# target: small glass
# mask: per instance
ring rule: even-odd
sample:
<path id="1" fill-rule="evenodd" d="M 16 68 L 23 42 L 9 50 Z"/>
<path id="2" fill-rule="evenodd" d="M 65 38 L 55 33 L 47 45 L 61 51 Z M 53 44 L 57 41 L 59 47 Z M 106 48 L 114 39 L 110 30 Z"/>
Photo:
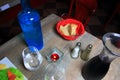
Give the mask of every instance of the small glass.
<path id="1" fill-rule="evenodd" d="M 53 49 L 48 50 L 46 57 L 49 62 L 56 62 L 57 60 L 57 62 L 61 60 L 63 56 L 63 53 L 56 48 L 51 48 Z"/>
<path id="2" fill-rule="evenodd" d="M 64 67 L 62 66 L 58 63 L 49 63 L 46 67 L 44 78 L 44 80 L 66 80 L 65 71 Z"/>
<path id="3" fill-rule="evenodd" d="M 40 67 L 40 66 L 43 60 L 43 58 L 41 54 L 39 52 L 37 48 L 33 46 L 28 46 L 30 47 L 26 47 L 23 51 L 22 54 L 24 66 L 27 67 L 25 68 L 31 71 L 36 70 Z"/>

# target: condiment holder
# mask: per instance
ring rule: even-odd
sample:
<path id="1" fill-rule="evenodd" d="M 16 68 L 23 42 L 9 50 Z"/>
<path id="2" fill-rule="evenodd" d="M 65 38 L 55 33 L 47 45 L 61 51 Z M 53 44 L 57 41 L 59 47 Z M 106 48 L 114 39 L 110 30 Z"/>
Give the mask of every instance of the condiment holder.
<path id="1" fill-rule="evenodd" d="M 56 48 L 51 48 L 53 49 L 49 49 L 46 54 L 46 58 L 48 61 L 49 62 L 59 62 L 62 58 L 64 54 L 59 50 Z"/>

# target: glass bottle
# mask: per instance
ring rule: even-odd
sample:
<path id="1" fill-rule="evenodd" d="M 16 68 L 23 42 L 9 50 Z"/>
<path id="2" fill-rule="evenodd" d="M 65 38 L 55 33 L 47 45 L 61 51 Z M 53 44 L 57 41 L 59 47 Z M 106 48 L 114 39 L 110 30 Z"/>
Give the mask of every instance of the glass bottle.
<path id="1" fill-rule="evenodd" d="M 82 71 L 82 76 L 83 76 L 85 80 L 101 80 L 106 74 L 109 68 L 111 62 L 118 57 L 120 57 L 120 34 L 116 33 L 106 33 L 103 37 L 103 39 L 102 39 L 104 47 L 101 53 L 90 60 L 83 66 Z"/>
<path id="2" fill-rule="evenodd" d="M 38 50 L 42 49 L 44 45 L 43 41 L 43 37 L 41 28 L 40 17 L 38 12 L 30 7 L 30 0 L 19 0 L 21 1 L 22 11 L 19 12 L 18 16 L 18 20 L 24 35 L 25 40 L 28 46 L 35 46 Z"/>
<path id="3" fill-rule="evenodd" d="M 81 55 L 81 48 L 80 50 L 81 44 L 81 42 L 78 42 L 75 47 L 72 51 L 71 54 L 70 54 L 73 59 L 77 59 L 79 56 L 80 53 Z"/>
<path id="4" fill-rule="evenodd" d="M 80 56 L 82 60 L 87 61 L 88 61 L 89 57 L 91 51 L 93 46 L 91 45 L 93 44 L 89 44 L 85 50 L 81 53 L 81 56 Z"/>

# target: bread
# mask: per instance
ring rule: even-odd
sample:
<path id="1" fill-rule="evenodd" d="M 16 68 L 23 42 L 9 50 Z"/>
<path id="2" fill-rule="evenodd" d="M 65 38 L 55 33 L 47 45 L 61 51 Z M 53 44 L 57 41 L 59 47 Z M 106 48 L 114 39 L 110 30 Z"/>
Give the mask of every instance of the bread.
<path id="1" fill-rule="evenodd" d="M 76 33 L 77 25 L 72 23 L 73 24 L 67 24 L 64 26 L 61 25 L 60 28 L 60 30 L 64 35 L 69 36 L 73 35 L 71 36 L 76 35 Z"/>
<path id="2" fill-rule="evenodd" d="M 69 28 L 70 24 L 65 24 L 67 25 L 63 26 L 61 24 L 60 29 L 60 30 L 64 35 L 69 36 L 70 34 L 68 30 L 69 30 Z"/>
<path id="3" fill-rule="evenodd" d="M 70 26 L 69 31 L 70 35 L 76 35 L 76 31 L 77 25 L 75 24 L 70 24 Z"/>

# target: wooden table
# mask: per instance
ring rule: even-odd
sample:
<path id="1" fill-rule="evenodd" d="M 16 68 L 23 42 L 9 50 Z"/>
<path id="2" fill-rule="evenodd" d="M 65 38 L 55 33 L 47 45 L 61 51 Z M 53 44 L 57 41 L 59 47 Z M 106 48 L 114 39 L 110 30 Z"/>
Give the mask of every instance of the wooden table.
<path id="1" fill-rule="evenodd" d="M 41 21 L 43 34 L 44 40 L 44 47 L 40 52 L 43 56 L 44 58 L 43 62 L 39 70 L 35 71 L 30 71 L 26 70 L 26 69 L 23 64 L 22 57 L 22 50 L 26 47 L 27 47 L 23 39 L 23 37 L 22 33 L 13 38 L 1 46 L 0 47 L 0 59 L 2 59 L 4 57 L 8 57 L 11 61 L 19 70 L 23 72 L 23 73 L 28 79 L 29 80 L 43 80 L 43 78 L 46 68 L 47 65 L 49 64 L 45 58 L 45 55 L 49 48 L 50 49 L 56 47 L 61 51 L 64 53 L 63 59 L 61 61 L 59 65 L 59 66 L 63 66 L 64 65 L 65 70 L 66 80 L 84 80 L 81 75 L 81 69 L 83 65 L 85 62 L 80 59 L 80 57 L 77 59 L 72 59 L 70 56 L 71 48 L 72 50 L 75 46 L 77 42 L 82 42 L 81 49 L 84 50 L 88 44 L 92 44 L 93 46 L 93 48 L 90 54 L 90 58 L 92 58 L 94 56 L 99 54 L 103 48 L 103 46 L 102 41 L 94 36 L 87 32 L 86 32 L 77 39 L 78 40 L 72 41 L 68 41 L 64 39 L 57 33 L 55 29 L 56 25 L 57 22 L 61 20 L 61 18 L 54 14 L 52 14 L 45 18 Z M 114 62 L 113 62 L 108 73 L 105 77 L 104 80 L 118 80 L 119 78 L 118 74 L 111 74 L 111 72 L 115 72 L 120 73 L 119 67 L 120 67 L 119 59 L 118 59 Z M 114 68 L 111 68 L 115 66 L 115 63 L 118 66 L 115 70 L 117 71 L 114 71 Z M 108 77 L 111 75 L 114 77 L 112 78 Z M 50 70 L 53 71 L 55 70 Z"/>

